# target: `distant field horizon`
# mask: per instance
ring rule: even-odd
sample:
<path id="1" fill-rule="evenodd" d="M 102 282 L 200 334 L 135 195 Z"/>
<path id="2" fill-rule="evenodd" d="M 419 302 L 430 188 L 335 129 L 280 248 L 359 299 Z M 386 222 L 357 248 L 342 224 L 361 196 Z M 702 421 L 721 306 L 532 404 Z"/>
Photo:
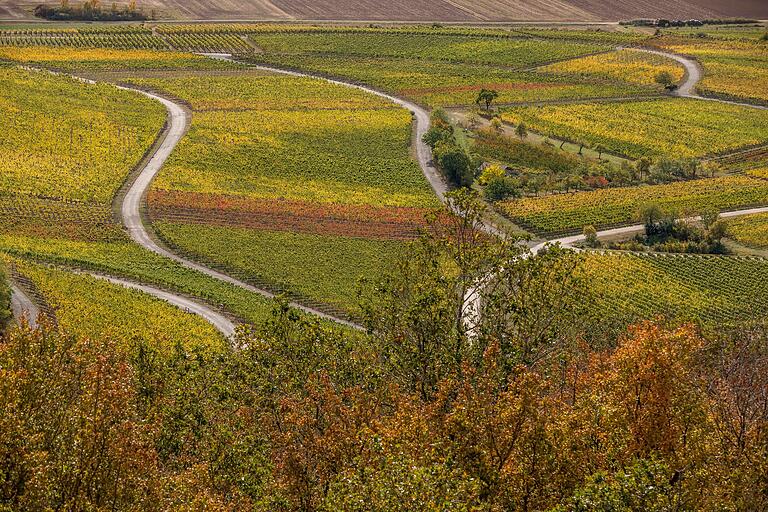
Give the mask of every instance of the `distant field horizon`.
<path id="1" fill-rule="evenodd" d="M 533 0 L 523 3 L 511 0 L 424 0 L 417 3 L 406 0 L 395 0 L 385 3 L 368 0 L 355 1 L 347 0 L 224 0 L 217 2 L 210 0 L 142 0 L 137 4 L 147 11 L 155 11 L 159 19 L 170 20 L 274 20 L 345 21 L 497 22 L 527 21 L 584 22 L 617 21 L 634 18 L 662 17 L 687 19 L 700 18 L 744 17 L 768 20 L 768 3 L 761 0 L 622 0 Z M 57 1 L 32 1 L 0 0 L 0 20 L 34 20 L 32 12 L 35 6 L 41 3 L 56 5 Z"/>

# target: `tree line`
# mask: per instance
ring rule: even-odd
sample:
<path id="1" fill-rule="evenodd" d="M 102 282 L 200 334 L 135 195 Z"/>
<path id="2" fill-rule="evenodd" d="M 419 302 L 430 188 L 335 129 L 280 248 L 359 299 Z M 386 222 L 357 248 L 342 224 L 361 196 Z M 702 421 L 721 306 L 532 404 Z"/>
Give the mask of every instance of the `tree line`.
<path id="1" fill-rule="evenodd" d="M 67 0 L 62 0 L 58 6 L 43 4 L 37 5 L 34 10 L 34 16 L 53 21 L 75 20 L 80 21 L 144 21 L 148 19 L 143 10 L 137 7 L 136 0 L 131 0 L 126 6 L 118 7 L 117 3 L 112 2 L 110 8 L 105 11 L 100 0 L 87 0 L 79 5 L 73 5 Z"/>
<path id="2" fill-rule="evenodd" d="M 492 511 L 603 511 L 764 510 L 768 505 L 768 332 L 762 322 L 711 329 L 663 318 L 639 320 L 628 328 L 624 320 L 606 318 L 594 305 L 594 291 L 582 273 L 583 255 L 555 247 L 533 256 L 516 240 L 491 238 L 478 228 L 485 209 L 473 193 L 460 191 L 450 195 L 450 206 L 388 275 L 360 282 L 359 298 L 366 334 L 327 327 L 277 302 L 271 321 L 241 329 L 231 349 L 221 353 L 189 352 L 180 346 L 166 355 L 138 340 L 128 349 L 107 338 L 78 339 L 53 326 L 11 330 L 0 344 L 0 506 L 10 510 L 49 510 Z M 485 289 L 481 315 L 468 323 L 469 296 Z"/>

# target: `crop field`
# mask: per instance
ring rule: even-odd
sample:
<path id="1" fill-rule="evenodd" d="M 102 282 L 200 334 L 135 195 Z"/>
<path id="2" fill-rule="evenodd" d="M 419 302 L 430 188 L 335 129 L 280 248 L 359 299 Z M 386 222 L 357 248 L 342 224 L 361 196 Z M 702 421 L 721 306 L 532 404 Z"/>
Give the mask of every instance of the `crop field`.
<path id="1" fill-rule="evenodd" d="M 250 74 L 241 76 L 218 76 L 136 80 L 138 84 L 184 99 L 194 110 L 192 127 L 155 182 L 149 197 L 149 214 L 161 239 L 195 259 L 272 290 L 287 293 L 298 300 L 346 312 L 353 309 L 357 278 L 381 273 L 425 223 L 424 217 L 439 204 L 410 153 L 412 115 L 375 96 L 316 80 L 280 76 Z"/>
<path id="2" fill-rule="evenodd" d="M 280 231 L 185 223 L 172 223 L 162 221 L 153 223 L 156 232 L 166 243 L 184 250 L 212 266 L 224 268 L 231 274 L 258 285 L 287 293 L 303 303 L 320 307 L 327 304 L 332 312 L 355 312 L 357 304 L 356 294 L 358 280 L 362 277 L 375 277 L 383 275 L 406 250 L 406 245 L 398 240 L 374 239 L 367 234 L 355 236 L 346 233 L 342 236 L 325 234 L 319 235 L 297 231 Z"/>
<path id="3" fill-rule="evenodd" d="M 730 219 L 728 222 L 728 237 L 744 245 L 759 249 L 768 249 L 768 214 L 756 214 Z"/>
<path id="4" fill-rule="evenodd" d="M 280 55 L 258 54 L 251 57 L 257 62 L 304 70 L 365 83 L 382 90 L 408 98 L 418 103 L 432 107 L 474 104 L 478 93 L 483 88 L 499 91 L 498 104 L 569 99 L 584 99 L 610 97 L 624 97 L 649 93 L 647 88 L 628 84 L 582 83 L 564 78 L 537 73 L 516 72 L 501 67 L 406 59 L 386 59 L 366 57 L 343 57 L 308 55 Z"/>
<path id="5" fill-rule="evenodd" d="M 535 40 L 524 38 L 480 38 L 439 35 L 410 35 L 359 33 L 327 33 L 311 34 L 294 33 L 290 34 L 254 35 L 250 37 L 260 49 L 269 54 L 309 54 L 374 57 L 390 57 L 445 61 L 462 63 L 489 64 L 514 68 L 522 68 L 548 61 L 571 58 L 582 55 L 609 50 L 608 46 L 598 44 L 561 41 Z"/>
<path id="6" fill-rule="evenodd" d="M 675 82 L 679 82 L 683 77 L 685 73 L 684 67 L 675 61 L 662 56 L 629 49 L 559 62 L 538 69 L 539 71 L 585 78 L 600 78 L 610 80 L 617 80 L 634 84 L 653 86 L 660 91 L 663 87 L 655 82 L 655 77 L 662 72 L 667 72 L 672 76 Z"/>
<path id="7" fill-rule="evenodd" d="M 588 225 L 607 226 L 632 222 L 640 208 L 651 203 L 676 211 L 683 215 L 693 215 L 709 210 L 722 211 L 768 203 L 768 181 L 745 176 L 736 175 L 723 177 L 640 187 L 614 188 L 585 192 L 556 194 L 537 198 L 527 198 L 509 201 L 500 205 L 500 209 L 512 219 L 539 232 L 554 233 L 577 231 Z"/>
<path id="8" fill-rule="evenodd" d="M 535 131 L 573 141 L 582 141 L 591 145 L 601 144 L 608 151 L 634 158 L 667 156 L 672 157 L 696 157 L 727 152 L 743 147 L 768 142 L 768 112 L 752 108 L 715 102 L 705 102 L 683 98 L 604 104 L 592 103 L 535 107 L 512 107 L 504 110 L 503 120 L 516 124 L 522 122 Z"/>
<path id="9" fill-rule="evenodd" d="M 8 46 L 25 47 L 34 46 L 57 47 L 90 48 L 134 49 L 146 49 L 163 50 L 168 49 L 167 43 L 160 37 L 154 35 L 151 29 L 135 25 L 123 25 L 107 29 L 97 28 L 27 29 L 0 30 L 0 46 Z"/>
<path id="10" fill-rule="evenodd" d="M 195 113 L 191 130 L 157 180 L 155 189 L 239 195 L 255 198 L 278 198 L 326 203 L 370 204 L 383 206 L 432 207 L 437 204 L 425 179 L 409 154 L 411 134 L 411 115 L 381 100 L 347 88 L 329 85 L 319 81 L 276 76 L 260 77 L 247 76 L 154 80 L 143 80 L 136 83 L 171 93 L 205 110 L 214 105 L 226 109 Z M 239 99 L 231 100 L 228 91 L 241 87 Z M 206 88 L 210 91 L 209 99 L 202 99 Z M 250 102 L 250 108 L 241 108 Z"/>
<path id="11" fill-rule="evenodd" d="M 617 253 L 588 253 L 586 273 L 601 297 L 601 306 L 605 308 L 607 316 L 625 318 L 629 321 L 661 315 L 671 318 L 679 318 L 713 324 L 737 323 L 741 320 L 759 318 L 768 313 L 768 295 L 765 290 L 765 284 L 768 280 L 768 263 L 764 259 L 702 256 L 633 255 Z"/>
<path id="12" fill-rule="evenodd" d="M 231 69 L 239 66 L 233 64 L 187 53 L 147 50 L 132 50 L 57 48 L 35 47 L 0 47 L 0 61 L 6 60 L 21 64 L 39 66 L 62 71 L 108 71 L 131 70 L 174 70 L 201 69 L 206 70 Z"/>
<path id="13" fill-rule="evenodd" d="M 0 88 L 2 92 L 0 115 L 4 121 L 0 137 L 0 192 L 81 201 L 108 202 L 131 170 L 153 143 L 165 120 L 165 109 L 155 102 L 134 93 L 119 90 L 112 86 L 85 84 L 79 81 L 42 72 L 3 68 L 0 72 Z"/>
<path id="14" fill-rule="evenodd" d="M 768 45 L 759 40 L 765 32 L 758 34 L 738 32 L 744 38 L 722 39 L 713 39 L 692 37 L 684 38 L 666 38 L 654 43 L 667 50 L 695 57 L 703 66 L 705 74 L 704 78 L 697 88 L 704 95 L 750 101 L 758 103 L 768 103 L 768 92 L 765 85 L 768 80 Z"/>
<path id="15" fill-rule="evenodd" d="M 120 90 L 104 84 L 96 85 L 40 71 L 30 71 L 7 66 L 0 68 L 0 108 L 5 122 L 0 139 L 0 251 L 24 257 L 126 277 L 189 294 L 218 305 L 222 304 L 235 315 L 257 322 L 269 316 L 270 304 L 251 294 L 189 270 L 140 248 L 129 241 L 126 234 L 115 220 L 111 205 L 114 194 L 154 141 L 165 120 L 165 108 L 139 94 Z"/>
<path id="16" fill-rule="evenodd" d="M 135 290 L 131 290 L 96 278 L 16 260 L 12 262 L 18 272 L 31 281 L 51 309 L 59 326 L 78 336 L 89 337 L 107 336 L 120 341 L 124 349 L 128 350 L 131 344 L 141 340 L 168 356 L 174 349 L 176 344 L 180 344 L 185 350 L 221 351 L 224 347 L 224 340 L 212 326 L 197 316 L 183 311 L 165 302 Z"/>

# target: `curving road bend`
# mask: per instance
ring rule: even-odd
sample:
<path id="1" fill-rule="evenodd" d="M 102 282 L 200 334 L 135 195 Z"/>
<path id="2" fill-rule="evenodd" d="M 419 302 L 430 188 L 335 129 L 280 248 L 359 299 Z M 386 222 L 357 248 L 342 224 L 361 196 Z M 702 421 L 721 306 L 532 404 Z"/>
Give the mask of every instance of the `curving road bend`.
<path id="1" fill-rule="evenodd" d="M 19 287 L 12 283 L 11 286 L 11 310 L 16 321 L 19 324 L 24 318 L 30 327 L 36 329 L 40 315 L 40 309 L 28 295 Z"/>
<path id="2" fill-rule="evenodd" d="M 702 69 L 698 62 L 690 58 L 674 53 L 644 48 L 633 48 L 634 50 L 657 55 L 671 59 L 683 65 L 686 70 L 685 79 L 672 94 L 679 97 L 698 99 L 706 101 L 711 101 L 764 110 L 768 110 L 767 106 L 758 105 L 702 96 L 696 91 L 696 87 L 703 77 Z"/>
<path id="3" fill-rule="evenodd" d="M 208 322 L 229 340 L 234 336 L 236 329 L 235 324 L 223 315 L 207 306 L 187 298 L 160 289 L 126 280 L 98 274 L 90 273 L 88 275 L 98 279 L 104 280 L 116 285 L 142 292 L 164 301 L 185 311 L 199 316 Z"/>
<path id="4" fill-rule="evenodd" d="M 185 267 L 270 299 L 275 298 L 274 294 L 238 280 L 232 277 L 177 255 L 158 244 L 148 231 L 142 220 L 141 209 L 145 195 L 155 177 L 185 134 L 190 124 L 190 117 L 183 107 L 167 99 L 145 91 L 124 86 L 123 89 L 135 91 L 163 104 L 168 112 L 168 125 L 166 133 L 162 141 L 130 187 L 126 194 L 121 207 L 121 214 L 124 225 L 135 242 L 154 253 L 175 261 Z M 305 312 L 362 331 L 362 326 L 297 303 L 291 303 L 290 305 Z M 178 300 L 186 300 L 180 297 L 173 296 Z"/>

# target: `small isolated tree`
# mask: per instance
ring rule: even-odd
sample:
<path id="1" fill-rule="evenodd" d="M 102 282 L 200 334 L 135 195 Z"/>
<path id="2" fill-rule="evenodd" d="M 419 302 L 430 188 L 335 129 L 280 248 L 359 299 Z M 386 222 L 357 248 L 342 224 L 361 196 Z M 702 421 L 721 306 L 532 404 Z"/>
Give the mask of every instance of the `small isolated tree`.
<path id="1" fill-rule="evenodd" d="M 516 187 L 515 181 L 512 178 L 505 176 L 494 177 L 487 182 L 484 191 L 485 198 L 490 202 L 502 201 L 511 197 L 518 197 L 520 194 Z"/>
<path id="2" fill-rule="evenodd" d="M 702 223 L 706 229 L 708 229 L 717 222 L 720 218 L 719 212 L 715 209 L 711 209 L 705 211 L 701 213 Z"/>
<path id="3" fill-rule="evenodd" d="M 595 151 L 598 152 L 598 159 L 601 160 L 602 160 L 602 155 L 605 151 L 605 147 L 603 145 L 599 144 L 597 144 L 594 148 Z"/>
<path id="4" fill-rule="evenodd" d="M 501 120 L 497 117 L 494 117 L 491 121 L 490 123 L 493 130 L 497 133 L 502 133 L 503 131 L 503 124 Z"/>
<path id="5" fill-rule="evenodd" d="M 674 78 L 669 71 L 663 71 L 656 74 L 655 78 L 655 82 L 665 87 L 670 87 L 674 82 Z"/>
<path id="6" fill-rule="evenodd" d="M 600 246 L 600 243 L 597 236 L 597 232 L 594 226 L 590 225 L 584 227 L 583 232 L 585 239 L 585 243 L 588 247 L 592 248 L 596 248 Z"/>
<path id="7" fill-rule="evenodd" d="M 522 140 L 524 140 L 528 135 L 528 130 L 526 125 L 522 122 L 520 122 L 517 126 L 515 130 L 516 135 Z"/>
<path id="8" fill-rule="evenodd" d="M 652 164 L 651 160 L 646 157 L 642 157 L 637 161 L 635 165 L 638 176 L 641 181 L 648 176 Z"/>
<path id="9" fill-rule="evenodd" d="M 664 212 L 658 204 L 654 203 L 650 203 L 642 206 L 639 210 L 636 217 L 646 226 L 646 233 L 650 235 L 654 230 L 657 224 L 664 219 Z"/>
<path id="10" fill-rule="evenodd" d="M 498 98 L 499 94 L 497 91 L 482 88 L 478 95 L 476 99 L 476 104 L 480 105 L 484 103 L 486 111 L 490 111 L 491 106 L 494 101 Z"/>

